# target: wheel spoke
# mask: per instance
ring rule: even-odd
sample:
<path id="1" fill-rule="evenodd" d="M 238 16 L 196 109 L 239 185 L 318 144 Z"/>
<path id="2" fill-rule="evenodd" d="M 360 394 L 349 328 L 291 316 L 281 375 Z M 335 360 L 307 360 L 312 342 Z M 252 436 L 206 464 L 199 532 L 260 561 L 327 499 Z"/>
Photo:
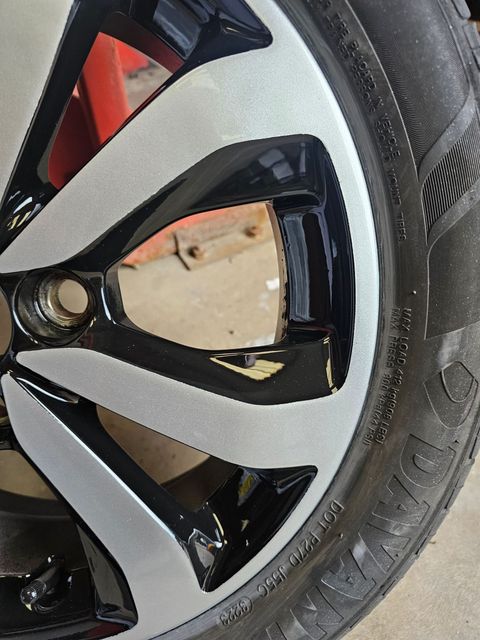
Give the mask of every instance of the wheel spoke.
<path id="1" fill-rule="evenodd" d="M 258 202 L 272 202 L 271 214 L 279 213 L 285 202 L 291 207 L 300 202 L 308 201 L 311 207 L 322 207 L 324 203 L 329 172 L 328 165 L 328 154 L 322 144 L 314 137 L 303 135 L 292 135 L 232 144 L 214 152 L 191 167 L 144 204 L 114 226 L 83 252 L 67 263 L 70 268 L 89 271 L 94 270 L 106 271 L 112 264 L 117 264 L 133 250 L 159 230 L 184 217 L 202 212 L 225 208 L 239 203 Z"/>
<path id="2" fill-rule="evenodd" d="M 220 149 L 236 143 L 306 133 L 315 136 L 344 159 L 354 153 L 353 146 L 345 145 L 344 125 L 331 112 L 337 106 L 328 86 L 320 80 L 315 61 L 292 58 L 289 47 L 283 46 L 281 36 L 277 45 L 210 62 L 182 77 L 166 89 L 121 130 L 60 192 L 0 256 L 0 272 L 9 272 L 42 267 L 67 261 L 89 246 L 119 222 L 198 162 Z M 244 91 L 254 77 L 262 77 L 262 83 L 256 83 L 250 91 Z M 287 75 L 280 84 L 277 77 L 278 68 L 284 69 Z M 296 99 L 302 95 L 311 95 L 313 99 L 306 102 Z M 172 122 L 181 122 L 183 126 L 172 126 Z M 57 238 L 52 246 L 51 237 Z"/>
<path id="3" fill-rule="evenodd" d="M 331 465 L 338 453 L 337 440 L 345 429 L 342 416 L 337 409 L 343 401 L 338 399 L 342 392 L 317 401 L 265 406 L 244 403 L 202 390 L 95 351 L 72 348 L 19 353 L 18 360 L 20 364 L 94 402 L 161 433 L 204 452 L 240 466 L 262 469 L 315 465 Z M 312 450 L 311 444 L 319 441 L 319 446 Z M 298 425 L 293 432 L 292 424 Z"/>
<path id="4" fill-rule="evenodd" d="M 167 490 L 157 484 L 117 443 L 103 427 L 97 414 L 95 405 L 76 396 L 42 389 L 43 379 L 30 380 L 24 376 L 17 378 L 21 387 L 38 401 L 44 410 L 50 413 L 74 435 L 86 445 L 91 452 L 107 465 L 110 470 L 132 490 L 137 497 L 155 514 L 174 536 L 189 556 L 198 578 L 200 584 L 203 584 L 204 578 L 215 561 L 216 550 L 222 547 L 222 537 L 208 511 L 194 514 L 181 506 Z"/>
<path id="5" fill-rule="evenodd" d="M 288 336 L 279 343 L 269 346 L 222 352 L 197 349 L 170 341 L 141 330 L 125 318 L 121 324 L 110 321 L 97 321 L 78 342 L 79 345 L 160 375 L 215 393 L 254 404 L 272 405 L 327 396 L 335 392 L 343 378 L 337 374 L 338 362 L 338 342 L 334 334 L 318 331 L 296 332 L 304 338 L 297 343 L 289 341 Z"/>
<path id="6" fill-rule="evenodd" d="M 67 426 L 62 418 L 52 412 L 52 400 L 33 387 L 7 374 L 2 379 L 2 385 L 15 434 L 21 447 L 102 542 L 122 568 L 131 590 L 140 620 L 135 634 L 158 632 L 158 622 L 155 613 L 160 611 L 167 625 L 169 618 L 178 621 L 180 607 L 185 598 L 191 598 L 194 605 L 202 595 L 189 558 L 168 528 L 98 456 Z"/>
<path id="7" fill-rule="evenodd" d="M 0 102 L 0 203 L 9 181 L 25 137 L 25 133 L 30 126 L 48 79 L 72 5 L 72 0 L 59 0 L 53 3 L 45 0 L 39 0 L 33 3 L 20 0 L 3 0 L 0 4 L 0 23 L 3 28 L 0 43 L 0 87 L 2 98 Z"/>

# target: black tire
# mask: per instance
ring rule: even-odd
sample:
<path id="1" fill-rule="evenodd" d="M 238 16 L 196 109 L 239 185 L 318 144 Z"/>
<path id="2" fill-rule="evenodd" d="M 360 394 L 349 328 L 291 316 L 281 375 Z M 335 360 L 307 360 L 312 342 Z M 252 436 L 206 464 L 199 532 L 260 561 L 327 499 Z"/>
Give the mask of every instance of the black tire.
<path id="1" fill-rule="evenodd" d="M 480 39 L 463 0 L 278 0 L 317 58 L 344 109 L 366 171 L 376 219 L 381 261 L 382 311 L 378 353 L 369 396 L 357 434 L 338 475 L 312 517 L 274 562 L 232 598 L 190 623 L 161 637 L 169 639 L 216 638 L 267 640 L 300 640 L 341 637 L 384 597 L 416 559 L 445 516 L 463 484 L 478 448 L 480 309 L 478 243 L 480 239 L 480 122 L 478 113 L 480 54 Z"/>

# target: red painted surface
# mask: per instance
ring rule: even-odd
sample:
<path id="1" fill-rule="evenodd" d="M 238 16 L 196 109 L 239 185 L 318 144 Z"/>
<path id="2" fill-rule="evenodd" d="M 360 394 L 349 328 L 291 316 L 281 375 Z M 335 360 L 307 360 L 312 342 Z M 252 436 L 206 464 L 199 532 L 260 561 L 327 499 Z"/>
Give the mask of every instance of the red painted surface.
<path id="1" fill-rule="evenodd" d="M 99 33 L 86 61 L 56 137 L 49 159 L 49 178 L 55 187 L 60 188 L 80 170 L 91 158 L 105 141 L 119 129 L 131 113 L 127 98 L 120 56 L 115 39 Z"/>
<path id="2" fill-rule="evenodd" d="M 60 188 L 74 176 L 82 166 L 86 164 L 95 152 L 97 146 L 90 136 L 84 112 L 78 93 L 76 91 L 71 99 L 61 124 L 49 158 L 49 179 L 55 187 Z"/>
<path id="3" fill-rule="evenodd" d="M 117 40 L 116 44 L 122 68 L 125 75 L 148 67 L 150 63 L 148 57 L 131 47 L 122 42 Z"/>
<path id="4" fill-rule="evenodd" d="M 86 61 L 78 83 L 79 94 L 86 113 L 86 117 L 91 129 L 91 134 L 100 146 L 102 144 L 118 130 L 131 113 L 128 103 L 120 57 L 115 39 L 103 34 L 99 34 Z"/>

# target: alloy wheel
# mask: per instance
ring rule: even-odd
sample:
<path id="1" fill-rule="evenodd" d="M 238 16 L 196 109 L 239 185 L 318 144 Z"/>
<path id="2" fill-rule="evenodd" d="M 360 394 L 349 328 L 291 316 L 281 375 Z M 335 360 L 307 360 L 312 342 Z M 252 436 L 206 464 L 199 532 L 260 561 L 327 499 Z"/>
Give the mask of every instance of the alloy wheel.
<path id="1" fill-rule="evenodd" d="M 2 447 L 18 448 L 54 488 L 65 508 L 5 494 L 2 510 L 12 523 L 30 518 L 43 522 L 42 543 L 32 539 L 26 557 L 46 562 L 4 572 L 3 590 L 12 607 L 0 628 L 25 634 L 54 626 L 54 637 L 104 637 L 123 631 L 131 639 L 149 638 L 173 629 L 213 607 L 246 583 L 280 551 L 311 513 L 333 479 L 352 440 L 365 400 L 375 352 L 379 300 L 376 238 L 365 178 L 349 129 L 333 91 L 298 33 L 273 1 L 199 2 L 186 21 L 184 2 L 171 2 L 169 14 L 118 0 L 72 3 L 64 0 L 44 10 L 40 2 L 15 15 L 2 46 L 10 51 L 0 59 L 3 90 L 13 98 L 0 118 L 2 212 L 0 240 L 0 281 L 12 318 L 11 342 L 2 360 L 2 391 L 11 426 L 2 427 Z M 127 254 L 159 230 L 186 215 L 259 200 L 269 205 L 282 267 L 284 302 L 275 345 L 220 352 L 192 349 L 143 332 L 124 315 L 117 269 Z M 184 60 L 182 66 L 66 186 L 57 191 L 44 175 L 45 154 L 92 41 L 99 31 L 125 32 L 137 25 L 162 48 L 165 44 Z M 98 404 L 229 464 L 228 476 L 202 504 L 192 509 L 146 475 L 104 430 L 95 411 Z M 59 303 L 58 286 L 71 279 L 84 290 L 86 303 L 82 311 L 71 314 Z M 23 44 L 29 48 L 38 43 L 26 72 L 19 77 L 7 62 Z M 25 601 L 25 590 L 35 578 L 45 582 L 52 576 L 50 599 Z M 274 364 L 274 374 L 260 380 L 247 374 L 259 360 Z M 12 2 L 0 6 L 1 24 L 10 22 Z M 65 522 L 64 537 L 50 532 L 59 520 Z"/>

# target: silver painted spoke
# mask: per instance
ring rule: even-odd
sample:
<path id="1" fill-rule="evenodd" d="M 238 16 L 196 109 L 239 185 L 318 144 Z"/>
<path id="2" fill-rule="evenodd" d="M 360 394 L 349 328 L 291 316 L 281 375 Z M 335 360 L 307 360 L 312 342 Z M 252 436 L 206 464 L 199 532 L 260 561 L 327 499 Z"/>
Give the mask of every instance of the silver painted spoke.
<path id="1" fill-rule="evenodd" d="M 187 613 L 182 610 L 182 602 L 191 600 L 194 605 L 201 606 L 203 596 L 187 556 L 176 541 L 157 518 L 67 427 L 44 407 L 8 374 L 1 379 L 11 422 L 17 439 L 27 454 L 77 512 L 103 543 L 122 568 L 131 590 L 139 617 L 139 625 L 130 633 L 132 638 L 147 638 L 158 632 L 160 619 L 167 625 Z"/>
<path id="2" fill-rule="evenodd" d="M 311 56 L 292 56 L 289 40 L 279 30 L 275 34 L 273 46 L 213 61 L 188 73 L 163 92 L 117 134 L 61 191 L 0 256 L 0 273 L 43 267 L 62 262 L 78 253 L 179 175 L 211 153 L 230 144 L 251 140 L 295 134 L 311 134 L 322 140 L 331 155 L 337 172 L 346 189 L 361 178 L 361 168 L 353 175 L 350 157 L 355 157 L 355 148 L 345 129 L 347 124 L 337 116 L 338 105 L 324 78 L 318 72 L 318 67 Z M 278 78 L 278 69 L 282 69 L 282 82 Z M 310 100 L 298 100 L 299 96 L 308 96 Z"/>
<path id="3" fill-rule="evenodd" d="M 0 23 L 3 27 L 0 42 L 0 140 L 0 203 L 9 180 L 25 137 L 47 82 L 66 23 L 72 4 L 71 0 L 0 0 Z"/>
<path id="4" fill-rule="evenodd" d="M 209 454 L 242 466 L 262 469 L 300 466 L 313 464 L 325 471 L 338 466 L 339 437 L 343 439 L 345 431 L 344 411 L 339 413 L 340 405 L 345 405 L 343 389 L 333 396 L 314 401 L 274 406 L 252 405 L 207 392 L 91 350 L 67 348 L 20 353 L 17 359 L 22 365 L 92 401 L 161 433 Z M 312 449 L 312 442 L 318 442 L 317 446 Z"/>

